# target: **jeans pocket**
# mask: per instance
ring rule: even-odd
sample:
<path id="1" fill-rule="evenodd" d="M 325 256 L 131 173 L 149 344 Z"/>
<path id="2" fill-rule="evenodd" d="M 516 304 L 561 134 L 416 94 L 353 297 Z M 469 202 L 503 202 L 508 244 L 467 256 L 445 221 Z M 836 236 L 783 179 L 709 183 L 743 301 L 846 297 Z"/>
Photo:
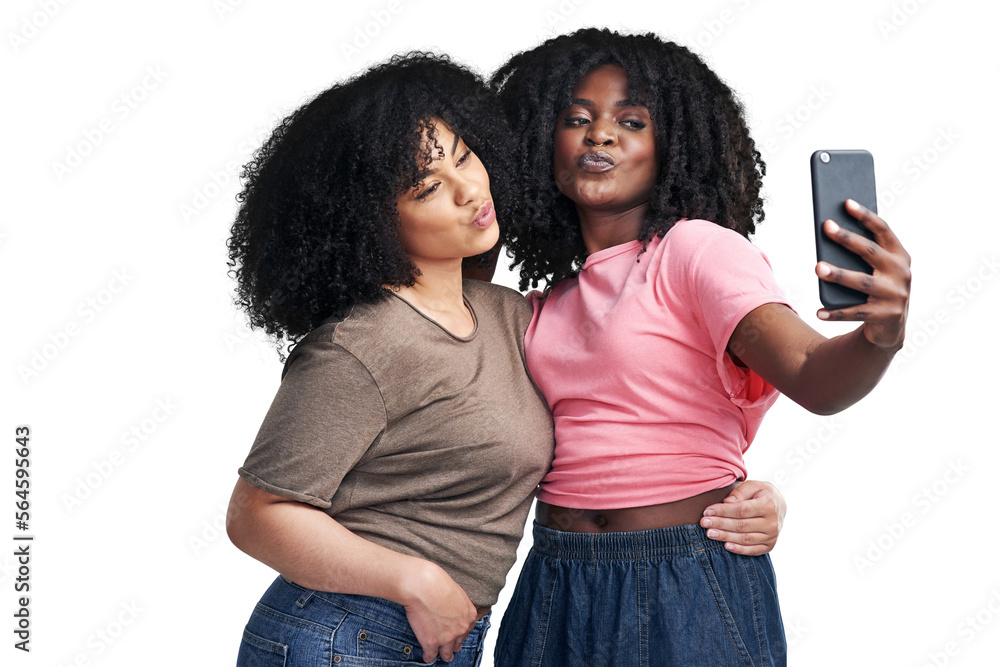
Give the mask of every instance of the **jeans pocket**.
<path id="1" fill-rule="evenodd" d="M 381 622 L 369 617 L 349 613 L 333 636 L 335 661 L 343 665 L 366 665 L 379 666 L 410 665 L 417 667 L 424 665 L 434 665 L 436 661 L 426 663 L 422 661 L 423 651 L 419 642 L 408 627 L 404 628 Z"/>
<path id="2" fill-rule="evenodd" d="M 531 550 L 524 563 L 511 600 L 502 618 L 495 648 L 495 664 L 500 667 L 536 666 L 542 664 L 550 625 L 552 620 L 555 591 L 560 580 L 558 567 L 550 563 L 548 559 Z"/>
<path id="3" fill-rule="evenodd" d="M 288 646 L 256 635 L 245 629 L 239 651 L 237 662 L 237 667 L 285 667 L 288 650 Z"/>
<path id="4" fill-rule="evenodd" d="M 746 620 L 738 607 L 734 609 L 732 605 L 741 603 L 741 595 L 753 596 L 753 591 L 739 590 L 729 585 L 724 586 L 720 584 L 720 580 L 711 553 L 717 550 L 705 550 L 695 553 L 713 597 L 715 604 L 728 636 L 744 665 L 753 667 L 755 663 L 747 647 L 741 627 L 746 630 Z M 725 558 L 731 554 L 723 551 L 719 556 Z M 759 600 L 746 600 L 752 605 L 756 605 Z M 729 582 L 730 578 L 724 576 L 724 581 Z M 750 618 L 752 626 L 755 619 Z M 737 621 L 739 615 L 741 623 Z"/>
<path id="5" fill-rule="evenodd" d="M 258 603 L 245 628 L 237 667 L 303 664 L 328 664 L 330 659 L 330 645 L 333 632 L 330 627 L 304 618 L 298 618 Z M 244 662 L 244 652 L 247 656 Z"/>
<path id="6" fill-rule="evenodd" d="M 434 663 L 422 663 L 423 650 L 415 637 L 408 637 L 402 632 L 392 633 L 398 636 L 392 636 L 387 633 L 385 628 L 373 622 L 369 621 L 362 624 L 362 628 L 357 634 L 357 656 L 364 658 L 374 658 L 386 660 L 394 660 L 404 663 L 412 663 L 416 665 Z"/>

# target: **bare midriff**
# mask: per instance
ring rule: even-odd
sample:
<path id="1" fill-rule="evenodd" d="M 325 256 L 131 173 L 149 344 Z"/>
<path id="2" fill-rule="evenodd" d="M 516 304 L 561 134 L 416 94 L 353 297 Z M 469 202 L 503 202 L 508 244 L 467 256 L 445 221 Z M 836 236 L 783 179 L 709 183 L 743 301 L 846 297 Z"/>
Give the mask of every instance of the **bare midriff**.
<path id="1" fill-rule="evenodd" d="M 699 523 L 705 509 L 709 506 L 724 500 L 739 483 L 735 482 L 729 486 L 700 494 L 681 500 L 649 506 L 627 508 L 590 510 L 552 505 L 540 501 L 536 503 L 535 520 L 540 526 L 566 532 L 593 533 L 631 532 Z"/>

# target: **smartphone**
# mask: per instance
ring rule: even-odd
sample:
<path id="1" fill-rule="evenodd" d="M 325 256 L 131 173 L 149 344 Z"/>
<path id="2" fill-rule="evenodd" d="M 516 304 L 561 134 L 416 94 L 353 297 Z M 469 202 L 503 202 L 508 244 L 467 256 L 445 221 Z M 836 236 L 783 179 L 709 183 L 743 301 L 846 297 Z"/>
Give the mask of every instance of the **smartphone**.
<path id="1" fill-rule="evenodd" d="M 852 199 L 873 212 L 877 213 L 876 192 L 873 157 L 867 150 L 818 150 L 813 153 L 810 161 L 817 259 L 845 269 L 871 274 L 874 269 L 858 255 L 848 250 L 829 237 L 823 230 L 824 220 L 831 219 L 842 227 L 871 239 L 874 235 L 848 212 L 845 206 L 846 199 Z M 839 309 L 861 304 L 867 301 L 867 294 L 836 284 L 819 279 L 820 300 L 826 309 Z"/>

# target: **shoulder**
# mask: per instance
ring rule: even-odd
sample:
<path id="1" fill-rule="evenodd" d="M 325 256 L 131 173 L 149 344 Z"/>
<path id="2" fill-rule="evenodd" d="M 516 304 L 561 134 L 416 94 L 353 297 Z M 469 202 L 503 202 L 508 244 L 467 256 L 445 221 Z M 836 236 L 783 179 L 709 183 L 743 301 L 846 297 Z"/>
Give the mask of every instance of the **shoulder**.
<path id="1" fill-rule="evenodd" d="M 319 377 L 327 376 L 331 377 L 352 378 L 363 381 L 371 378 L 368 370 L 362 362 L 351 352 L 335 340 L 338 328 L 344 321 L 340 320 L 322 324 L 298 342 L 289 354 L 282 372 L 283 382 L 290 374 L 299 377 L 308 377 L 313 382 Z"/>
<path id="2" fill-rule="evenodd" d="M 668 245 L 672 255 L 690 255 L 695 256 L 710 248 L 714 244 L 723 244 L 752 245 L 748 240 L 737 232 L 713 222 L 701 219 L 685 219 L 678 222 L 669 230 L 664 238 L 664 242 Z"/>
<path id="3" fill-rule="evenodd" d="M 710 221 L 698 219 L 680 220 L 668 231 L 663 240 L 663 253 L 675 267 L 686 272 L 693 271 L 701 267 L 711 270 L 724 269 L 734 263 L 767 261 L 765 256 L 750 240 L 733 230 Z"/>

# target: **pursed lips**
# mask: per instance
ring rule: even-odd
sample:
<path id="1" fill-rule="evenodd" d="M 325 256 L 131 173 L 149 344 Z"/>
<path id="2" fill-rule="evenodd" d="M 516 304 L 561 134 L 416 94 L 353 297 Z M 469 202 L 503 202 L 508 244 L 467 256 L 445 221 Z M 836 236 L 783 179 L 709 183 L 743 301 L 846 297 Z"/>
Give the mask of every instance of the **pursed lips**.
<path id="1" fill-rule="evenodd" d="M 590 172 L 601 172 L 609 170 L 615 166 L 614 160 L 608 153 L 601 151 L 591 151 L 582 155 L 577 162 L 578 166 L 584 170 Z"/>
<path id="2" fill-rule="evenodd" d="M 495 219 L 495 212 L 492 201 L 488 200 L 479 208 L 476 215 L 472 221 L 472 225 L 481 229 L 485 229 L 492 225 L 492 224 Z"/>

